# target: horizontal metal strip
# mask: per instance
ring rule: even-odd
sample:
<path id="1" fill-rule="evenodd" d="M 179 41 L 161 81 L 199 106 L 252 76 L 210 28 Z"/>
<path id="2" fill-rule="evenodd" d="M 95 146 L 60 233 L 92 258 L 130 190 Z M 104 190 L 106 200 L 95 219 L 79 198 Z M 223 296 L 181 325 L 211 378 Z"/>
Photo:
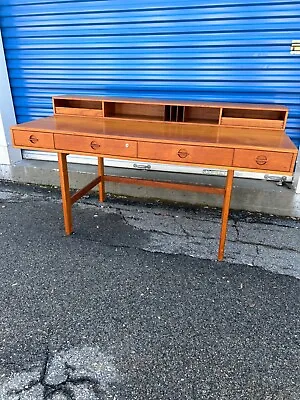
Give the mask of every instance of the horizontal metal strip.
<path id="1" fill-rule="evenodd" d="M 292 0 L 273 0 L 265 4 L 261 4 L 260 0 L 251 0 L 251 5 L 243 3 L 243 1 L 227 0 L 225 5 L 223 1 L 206 1 L 202 5 L 196 0 L 187 0 L 184 2 L 176 0 L 165 0 L 162 4 L 161 0 L 152 0 L 151 2 L 131 1 L 111 1 L 96 0 L 92 1 L 82 1 L 60 2 L 59 8 L 56 1 L 47 1 L 47 9 L 42 2 L 34 4 L 34 2 L 23 4 L 23 2 L 18 3 L 13 6 L 6 2 L 6 6 L 3 6 L 2 15 L 14 17 L 25 14 L 36 15 L 43 14 L 46 8 L 49 14 L 59 14 L 64 12 L 77 13 L 81 11 L 83 6 L 86 13 L 105 12 L 119 12 L 146 11 L 161 10 L 165 12 L 169 10 L 179 10 L 192 8 L 196 10 L 203 10 L 211 7 L 217 10 L 215 12 L 229 9 L 233 11 L 245 6 L 258 12 L 263 9 L 270 7 L 279 7 L 283 5 L 292 5 L 299 2 Z"/>
<path id="2" fill-rule="evenodd" d="M 290 111 L 288 119 L 288 127 L 291 131 L 292 128 L 295 132 L 299 132 L 300 134 L 300 118 L 299 114 L 298 116 L 293 115 Z"/>
<path id="3" fill-rule="evenodd" d="M 201 5 L 198 0 L 187 0 L 184 2 L 176 0 L 165 0 L 162 4 L 161 0 L 152 0 L 151 2 L 131 1 L 108 1 L 95 0 L 93 1 L 83 1 L 60 2 L 59 8 L 56 1 L 47 1 L 47 9 L 42 2 L 34 4 L 34 2 L 24 3 L 18 3 L 13 6 L 10 4 L 3 8 L 1 15 L 15 17 L 25 14 L 34 15 L 44 14 L 46 8 L 48 13 L 58 15 L 65 12 L 72 13 L 82 12 L 83 6 L 86 13 L 97 13 L 100 9 L 102 13 L 107 12 L 121 12 L 126 13 L 137 10 L 146 12 L 156 10 L 167 12 L 170 10 L 177 10 L 192 8 L 195 10 L 202 10 L 210 7 L 216 9 L 216 12 L 228 11 L 229 8 L 233 13 L 235 9 L 240 10 L 241 7 L 251 10 L 252 8 L 257 12 L 263 10 L 267 7 L 279 7 L 283 5 L 291 5 L 299 3 L 295 0 L 275 0 L 268 2 L 268 5 L 262 4 L 260 0 L 253 0 L 249 2 L 230 0 L 226 0 L 226 5 L 221 0 L 217 1 L 207 1 Z"/>
<path id="4" fill-rule="evenodd" d="M 175 25 L 179 22 L 184 22 L 188 25 L 194 21 L 199 21 L 199 23 L 215 23 L 219 22 L 220 25 L 227 25 L 230 21 L 235 25 L 255 19 L 259 23 L 264 19 L 271 22 L 280 20 L 280 15 L 286 12 L 285 19 L 285 23 L 291 23 L 296 18 L 295 11 L 295 7 L 288 10 L 286 9 L 270 11 L 265 14 L 252 14 L 248 12 L 234 15 L 230 13 L 227 15 L 225 10 L 218 15 L 213 9 L 210 15 L 202 12 L 198 14 L 191 12 L 190 17 L 186 9 L 184 18 L 180 19 L 177 11 L 174 15 L 164 13 L 163 22 L 161 13 L 145 13 L 142 15 L 129 15 L 126 13 L 118 13 L 109 15 L 99 13 L 89 14 L 83 13 L 80 22 L 80 26 L 95 26 L 99 24 L 99 20 L 104 19 L 105 25 L 116 26 L 121 26 L 124 24 L 129 24 L 136 25 L 150 23 L 167 23 Z M 16 28 L 23 27 L 34 28 L 38 29 L 42 27 L 51 26 L 56 26 L 60 27 L 75 26 L 79 16 L 75 14 L 50 15 L 46 13 L 40 16 L 25 15 L 21 17 L 14 17 L 14 25 Z M 4 29 L 11 27 L 11 17 L 2 18 L 1 24 Z"/>
<path id="5" fill-rule="evenodd" d="M 130 97 L 142 99 L 152 98 L 159 99 L 169 99 L 188 100 L 219 101 L 226 102 L 230 101 L 239 102 L 268 103 L 285 104 L 298 112 L 300 106 L 299 103 L 299 93 L 286 95 L 282 92 L 278 93 L 274 93 L 272 100 L 263 92 L 259 93 L 252 93 L 247 96 L 244 94 L 232 93 L 229 100 L 227 94 L 222 92 L 218 93 L 207 92 L 203 91 L 195 93 L 188 91 L 177 92 L 174 96 L 170 90 L 162 91 L 137 92 L 133 90 L 129 90 L 125 93 L 120 90 L 119 92 L 109 93 L 110 96 L 120 97 L 126 95 Z M 52 89 L 48 90 L 47 89 L 39 90 L 29 89 L 29 96 L 24 96 L 24 92 L 20 88 L 14 87 L 14 104 L 17 105 L 25 104 L 32 105 L 36 104 L 42 106 L 47 106 L 52 108 L 52 103 L 51 99 L 54 94 Z M 83 90 L 76 90 L 76 94 L 83 95 L 107 96 L 109 94 L 105 91 Z M 75 94 L 75 88 L 68 90 L 64 89 L 60 89 L 60 94 Z"/>
<path id="6" fill-rule="evenodd" d="M 113 13 L 109 15 L 99 12 L 92 15 L 85 13 L 81 13 L 81 19 L 76 15 L 66 13 L 62 15 L 48 15 L 46 8 L 44 14 L 40 16 L 35 16 L 24 14 L 24 16 L 14 18 L 15 28 L 20 28 L 33 30 L 33 29 L 46 29 L 45 23 L 47 15 L 49 28 L 56 26 L 67 28 L 75 26 L 77 20 L 79 28 L 89 29 L 89 27 L 94 29 L 97 27 L 100 29 L 114 25 L 119 27 L 128 26 L 133 27 L 146 24 L 155 25 L 162 25 L 167 24 L 171 25 L 184 24 L 188 26 L 191 24 L 200 23 L 205 25 L 218 23 L 222 26 L 231 25 L 240 25 L 244 22 L 249 23 L 253 20 L 259 24 L 265 20 L 267 24 L 275 24 L 282 22 L 286 24 L 293 24 L 300 18 L 295 12 L 295 6 L 288 8 L 264 10 L 264 12 L 256 13 L 250 12 L 247 8 L 244 13 L 238 12 L 235 14 L 229 9 L 225 9 L 218 14 L 215 9 L 207 9 L 197 13 L 193 10 L 185 9 L 184 16 L 180 15 L 177 11 L 173 13 L 164 13 L 164 19 L 161 18 L 161 12 L 133 13 Z M 10 17 L 4 18 L 2 25 L 5 30 L 11 30 Z M 103 18 L 103 24 L 99 23 Z M 34 23 L 30 25 L 30 20 Z"/>
<path id="7" fill-rule="evenodd" d="M 44 26 L 47 18 L 50 26 L 54 23 L 60 25 L 74 25 L 74 21 L 78 21 L 79 25 L 89 24 L 93 26 L 99 24 L 99 20 L 103 19 L 103 24 L 134 24 L 154 22 L 157 23 L 171 23 L 184 22 L 189 23 L 195 21 L 205 22 L 206 21 L 219 21 L 226 24 L 231 21 L 237 23 L 241 20 L 257 19 L 259 21 L 263 19 L 277 21 L 283 18 L 283 16 L 287 19 L 287 23 L 295 18 L 298 18 L 296 11 L 298 5 L 292 4 L 287 4 L 279 6 L 269 6 L 265 4 L 256 9 L 248 6 L 233 8 L 225 6 L 221 8 L 213 7 L 206 7 L 199 9 L 184 7 L 184 14 L 177 9 L 159 10 L 149 10 L 145 11 L 141 10 L 126 10 L 114 12 L 103 12 L 100 8 L 92 13 L 87 12 L 82 3 L 80 13 L 80 20 L 77 13 L 69 13 L 69 9 L 62 13 L 55 13 L 49 12 L 48 7 L 43 7 L 43 13 L 33 15 L 27 12 L 30 8 L 26 6 L 26 11 L 22 14 L 14 16 L 12 15 L 2 16 L 3 22 L 3 28 L 8 28 L 11 26 L 8 22 L 10 18 L 14 18 L 16 27 L 23 26 L 30 27 L 29 21 L 32 20 L 35 26 Z"/>
<path id="8" fill-rule="evenodd" d="M 125 70 L 121 71 L 109 70 L 102 71 L 94 70 L 78 70 L 74 71 L 71 69 L 61 71 L 61 70 L 20 70 L 14 69 L 10 71 L 10 76 L 11 80 L 16 79 L 25 79 L 30 82 L 40 80 L 49 80 L 66 79 L 75 81 L 90 80 L 97 80 L 144 81 L 154 80 L 175 81 L 206 81 L 213 81 L 223 82 L 227 81 L 252 82 L 295 82 L 295 80 L 300 79 L 300 64 L 298 69 L 288 70 L 261 70 L 258 75 L 257 70 L 242 70 L 244 69 L 230 70 L 213 69 L 183 71 L 183 70 L 164 69 L 151 70 L 146 67 L 133 70 Z"/>
<path id="9" fill-rule="evenodd" d="M 64 37 L 84 35 L 85 36 L 95 36 L 142 35 L 146 34 L 156 36 L 162 34 L 186 34 L 187 30 L 190 34 L 197 33 L 205 34 L 211 32 L 215 33 L 216 27 L 219 33 L 223 34 L 227 33 L 248 32 L 254 35 L 262 32 L 279 31 L 285 31 L 284 26 L 290 31 L 299 31 L 300 18 L 296 18 L 289 21 L 283 18 L 275 22 L 265 19 L 257 21 L 252 19 L 246 20 L 237 20 L 220 22 L 219 20 L 213 21 L 194 21 L 189 23 L 182 21 L 174 23 L 166 22 L 154 22 L 135 24 L 113 24 L 107 25 L 103 24 L 95 25 L 88 24 L 84 25 L 71 25 L 67 26 L 54 24 L 43 27 L 24 27 L 22 26 L 10 28 L 4 28 L 2 34 L 7 38 L 26 38 L 46 36 L 49 37 Z"/>
<path id="10" fill-rule="evenodd" d="M 144 90 L 151 87 L 164 88 L 169 87 L 176 83 L 177 89 L 180 88 L 187 90 L 212 89 L 217 91 L 228 90 L 237 90 L 240 92 L 252 92 L 256 91 L 258 92 L 266 90 L 273 93 L 280 89 L 287 93 L 299 92 L 300 86 L 300 81 L 290 79 L 285 81 L 272 79 L 267 81 L 263 79 L 247 80 L 247 77 L 238 79 L 231 77 L 213 80 L 208 78 L 203 78 L 195 80 L 184 79 L 176 79 L 176 76 L 169 79 L 150 79 L 133 77 L 125 80 L 119 79 L 100 79 L 100 77 L 96 79 L 90 79 L 86 78 L 81 80 L 70 80 L 67 75 L 64 79 L 47 79 L 43 80 L 39 79 L 23 79 L 11 78 L 12 87 L 17 86 L 27 88 L 31 87 L 38 88 L 51 88 L 55 89 L 60 88 L 80 88 L 88 90 L 91 89 L 108 89 L 109 87 L 119 89 L 131 88 L 133 84 Z M 287 85 L 288 82 L 293 82 L 293 85 Z"/>
<path id="11" fill-rule="evenodd" d="M 152 26 L 154 30 L 156 25 L 167 24 L 176 28 L 177 24 L 185 23 L 187 26 L 194 23 L 216 26 L 219 25 L 220 27 L 230 25 L 231 21 L 233 26 L 238 25 L 242 26 L 243 23 L 250 24 L 252 19 L 260 25 L 264 20 L 266 24 L 262 29 L 266 31 L 269 23 L 277 27 L 280 21 L 284 24 L 294 26 L 297 18 L 295 15 L 296 10 L 292 10 L 286 17 L 281 19 L 277 16 L 285 12 L 285 10 L 273 12 L 273 15 L 265 15 L 255 16 L 239 14 L 232 18 L 232 13 L 227 19 L 225 14 L 217 18 L 215 13 L 210 17 L 199 19 L 194 15 L 184 21 L 178 19 L 178 15 L 172 19 L 169 15 L 164 15 L 163 22 L 158 22 L 162 16 L 145 16 L 137 18 L 124 18 L 120 21 L 114 21 L 114 18 L 111 18 L 111 23 L 108 22 L 105 14 L 96 16 L 94 15 L 83 14 L 79 24 L 80 29 L 96 28 L 101 20 L 105 20 L 105 24 L 101 24 L 99 30 L 107 28 L 113 29 L 116 27 L 125 29 L 126 26 L 139 27 L 147 24 Z M 38 17 L 27 16 L 14 18 L 14 23 L 15 29 L 43 30 L 47 27 L 61 29 L 76 27 L 76 22 L 78 22 L 78 15 L 73 15 L 49 16 L 46 15 Z M 3 18 L 1 22 L 2 29 L 9 30 L 11 26 L 11 18 Z M 255 30 L 255 26 L 252 26 L 252 30 Z"/>
<path id="12" fill-rule="evenodd" d="M 65 94 L 89 95 L 117 97 L 130 97 L 144 99 L 154 98 L 158 99 L 189 100 L 193 100 L 231 102 L 271 103 L 281 104 L 299 102 L 299 90 L 292 93 L 284 93 L 284 91 L 272 91 L 270 95 L 265 89 L 257 91 L 253 90 L 252 92 L 233 90 L 227 93 L 222 90 L 213 90 L 204 87 L 200 89 L 193 90 L 193 87 L 186 87 L 180 88 L 172 86 L 162 87 L 151 87 L 141 91 L 139 86 L 131 86 L 124 88 L 119 85 L 106 87 L 102 89 L 93 87 L 89 88 L 84 87 L 80 88 L 72 86 L 70 87 L 61 86 L 54 89 L 50 86 L 41 88 L 29 87 L 26 88 L 26 96 L 24 96 L 24 89 L 22 85 L 12 87 L 13 97 L 21 97 L 25 98 L 35 96 L 50 98 L 53 96 Z"/>
<path id="13" fill-rule="evenodd" d="M 36 4 L 50 3 L 57 4 L 65 3 L 66 4 L 75 2 L 72 0 L 6 0 L 6 6 L 12 6 L 16 7 L 25 6 Z M 246 5 L 251 6 L 261 5 L 261 1 L 257 0 L 247 0 L 243 2 L 242 0 L 237 1 L 231 0 L 227 0 L 225 4 L 229 6 L 240 5 Z M 298 3 L 298 0 L 271 0 L 267 3 L 270 5 L 281 4 L 291 4 Z M 223 6 L 225 1 L 219 0 L 206 0 L 205 5 L 211 7 Z M 105 0 L 76 0 L 76 1 L 84 4 L 89 2 L 98 3 L 98 5 L 102 5 Z M 110 5 L 114 4 L 115 8 L 117 5 L 121 5 L 125 3 L 121 0 L 110 0 Z M 193 5 L 199 6 L 199 1 L 193 0 L 186 0 L 186 3 L 190 5 L 195 4 Z M 164 3 L 169 4 L 176 5 L 176 3 L 180 4 L 183 3 L 178 0 L 171 1 L 169 0 Z M 138 4 L 137 3 L 137 0 L 127 0 L 125 4 L 132 5 Z M 156 0 L 156 2 L 152 1 L 151 4 L 159 4 L 159 0 Z M 140 6 L 140 1 L 138 3 Z"/>
<path id="14" fill-rule="evenodd" d="M 183 78 L 187 75 L 191 77 L 211 76 L 217 78 L 221 74 L 227 77 L 232 75 L 236 76 L 240 75 L 249 77 L 251 79 L 252 75 L 256 77 L 260 73 L 262 78 L 264 75 L 285 76 L 289 76 L 293 75 L 295 80 L 300 71 L 300 65 L 294 65 L 281 69 L 267 64 L 261 70 L 258 66 L 248 67 L 244 66 L 236 67 L 228 67 L 224 69 L 220 66 L 216 66 L 212 64 L 211 68 L 205 65 L 201 68 L 194 67 L 188 70 L 179 66 L 173 68 L 151 67 L 144 64 L 128 67 L 126 65 L 124 69 L 118 68 L 87 68 L 83 63 L 81 68 L 72 68 L 72 66 L 61 68 L 58 66 L 39 68 L 35 69 L 31 68 L 22 68 L 22 72 L 17 68 L 10 68 L 10 77 L 17 78 L 17 77 L 28 78 L 42 78 L 52 76 L 52 78 L 62 77 L 66 78 L 66 74 L 73 79 L 81 79 L 83 75 L 85 78 L 97 77 L 103 77 L 107 76 L 115 78 L 121 76 L 126 80 L 128 76 L 142 76 L 146 74 L 150 77 L 155 77 L 158 73 L 162 76 L 166 75 L 171 76 L 175 75 Z"/>
<path id="15" fill-rule="evenodd" d="M 272 100 L 270 100 L 270 96 L 263 91 L 261 93 L 255 92 L 247 94 L 234 91 L 230 96 L 222 91 L 218 92 L 213 92 L 210 90 L 207 92 L 201 92 L 183 91 L 179 92 L 177 91 L 173 94 L 171 90 L 163 91 L 151 91 L 143 92 L 143 96 L 140 92 L 129 90 L 125 91 L 121 89 L 113 91 L 100 91 L 72 89 L 68 90 L 60 88 L 57 92 L 50 89 L 28 89 L 26 98 L 24 96 L 24 92 L 23 88 L 13 88 L 13 94 L 16 102 L 20 101 L 21 102 L 31 101 L 31 99 L 37 99 L 37 101 L 48 101 L 48 108 L 52 108 L 51 99 L 52 95 L 66 94 L 93 95 L 107 96 L 107 95 L 119 97 L 130 97 L 144 99 L 154 98 L 157 99 L 190 100 L 215 101 L 226 102 L 230 101 L 235 102 L 264 103 L 284 104 L 290 107 L 297 107 L 298 103 L 295 104 L 298 100 L 299 93 L 291 94 L 277 93 L 273 93 Z"/>
<path id="16" fill-rule="evenodd" d="M 288 133 L 292 139 L 294 139 L 298 140 L 299 143 L 300 139 L 300 129 L 298 124 L 298 128 L 289 128 L 287 129 Z"/>
<path id="17" fill-rule="evenodd" d="M 249 59 L 228 59 L 225 65 L 223 59 L 214 59 L 213 57 L 209 59 L 192 59 L 192 63 L 187 63 L 185 57 L 174 59 L 150 59 L 140 58 L 128 60 L 124 58 L 105 60 L 83 59 L 77 60 L 74 55 L 74 59 L 38 59 L 36 58 L 23 60 L 11 59 L 7 61 L 7 65 L 10 71 L 17 70 L 31 70 L 38 67 L 38 70 L 46 70 L 53 71 L 54 69 L 65 70 L 71 69 L 75 71 L 83 68 L 87 71 L 97 69 L 97 71 L 107 71 L 111 70 L 116 71 L 120 70 L 125 71 L 128 69 L 139 69 L 143 66 L 150 70 L 185 70 L 187 69 L 191 71 L 197 70 L 214 69 L 231 70 L 233 71 L 241 69 L 246 70 L 262 70 L 269 69 L 273 71 L 289 70 L 292 71 L 300 69 L 300 64 L 298 58 L 289 56 L 269 59 L 268 57 L 263 58 Z"/>
<path id="18" fill-rule="evenodd" d="M 208 33 L 194 33 L 186 32 L 179 35 L 174 34 L 165 34 L 153 35 L 155 34 L 108 36 L 101 35 L 93 36 L 81 36 L 79 31 L 76 35 L 71 37 L 45 37 L 23 38 L 5 38 L 5 47 L 9 49 L 18 46 L 19 50 L 23 48 L 33 48 L 37 46 L 43 46 L 43 51 L 54 46 L 64 46 L 67 48 L 70 46 L 82 49 L 98 45 L 98 49 L 113 45 L 115 48 L 127 46 L 131 47 L 145 47 L 152 46 L 157 47 L 186 46 L 190 47 L 195 46 L 215 46 L 219 47 L 234 46 L 242 47 L 250 45 L 267 45 L 268 48 L 279 45 L 290 45 L 291 39 L 296 33 L 287 29 L 283 31 L 274 31 L 262 32 L 258 35 L 254 37 L 252 35 L 241 37 L 234 32 L 221 34 L 215 31 Z"/>
<path id="19" fill-rule="evenodd" d="M 147 59 L 162 59 L 166 59 L 166 49 L 168 52 L 168 58 L 176 59 L 185 58 L 201 59 L 218 58 L 227 60 L 229 58 L 237 59 L 242 58 L 248 59 L 254 57 L 258 59 L 271 58 L 277 58 L 289 56 L 292 61 L 293 57 L 290 54 L 290 42 L 286 42 L 282 45 L 271 46 L 263 45 L 249 45 L 246 47 L 242 46 L 215 46 L 211 47 L 203 45 L 193 47 L 179 46 L 174 46 L 166 48 L 162 47 L 146 48 L 147 52 L 140 48 L 103 48 L 100 52 L 98 47 L 86 48 L 80 48 L 80 59 L 105 59 L 109 58 L 114 59 L 126 57 L 126 59 L 134 58 Z M 53 59 L 69 59 L 78 58 L 78 49 L 59 47 L 55 49 L 48 48 L 47 51 L 43 51 L 42 57 L 44 60 Z M 24 48 L 22 49 L 14 48 L 9 50 L 6 46 L 5 51 L 6 59 L 22 59 L 41 58 L 41 48 L 29 49 Z"/>
<path id="20" fill-rule="evenodd" d="M 203 46 L 210 47 L 211 53 L 222 54 L 223 50 L 230 52 L 229 50 L 236 54 L 241 53 L 241 58 L 244 54 L 249 57 L 249 50 L 254 50 L 255 46 L 255 43 L 243 43 L 224 41 L 224 43 L 216 42 L 203 42 L 199 47 L 196 41 L 194 43 L 187 41 L 172 40 L 174 41 L 159 41 L 135 42 L 135 44 L 130 47 L 130 41 L 122 43 L 100 43 L 96 44 L 88 41 L 81 46 L 75 41 L 72 43 L 34 43 L 21 44 L 16 41 L 13 43 L 11 42 L 7 47 L 8 50 L 15 50 L 19 47 L 20 55 L 23 51 L 32 50 L 37 50 L 43 48 L 44 51 L 54 51 L 55 49 L 59 52 L 64 49 L 79 53 L 82 49 L 87 50 L 97 49 L 100 54 L 105 57 L 107 54 L 112 53 L 117 54 L 119 50 L 123 50 L 123 55 L 126 51 L 130 54 L 135 50 L 137 55 L 139 52 L 142 55 L 149 52 L 151 54 L 163 49 L 162 53 L 172 52 L 172 49 L 179 49 L 179 54 L 185 47 L 185 53 L 189 48 L 193 53 L 201 54 Z M 272 55 L 276 56 L 276 43 L 267 43 L 267 41 L 257 43 L 262 46 L 262 52 L 264 52 L 266 56 Z M 290 54 L 290 40 L 288 39 L 282 40 L 281 45 L 285 45 L 284 51 L 284 55 Z M 260 54 L 258 48 L 256 54 Z M 244 50 L 246 46 L 248 51 Z"/>

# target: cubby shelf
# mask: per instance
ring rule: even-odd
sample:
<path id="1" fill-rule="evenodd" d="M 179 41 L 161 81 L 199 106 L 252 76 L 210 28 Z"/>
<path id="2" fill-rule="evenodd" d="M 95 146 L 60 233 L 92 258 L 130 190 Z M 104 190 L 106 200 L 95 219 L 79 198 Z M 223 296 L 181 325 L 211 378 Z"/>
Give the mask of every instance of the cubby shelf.
<path id="1" fill-rule="evenodd" d="M 80 97 L 60 96 L 53 98 L 54 113 L 57 115 L 70 115 L 86 117 L 123 119 L 150 121 L 154 121 L 176 123 L 200 124 L 242 127 L 266 129 L 284 130 L 286 125 L 287 115 L 287 108 L 282 106 L 220 103 L 183 102 L 178 104 L 160 101 L 121 100 L 108 99 L 97 97 Z"/>
<path id="2" fill-rule="evenodd" d="M 54 97 L 53 100 L 54 113 L 57 115 L 70 115 L 88 117 L 103 117 L 103 104 L 102 100 L 86 98 L 74 97 Z"/>

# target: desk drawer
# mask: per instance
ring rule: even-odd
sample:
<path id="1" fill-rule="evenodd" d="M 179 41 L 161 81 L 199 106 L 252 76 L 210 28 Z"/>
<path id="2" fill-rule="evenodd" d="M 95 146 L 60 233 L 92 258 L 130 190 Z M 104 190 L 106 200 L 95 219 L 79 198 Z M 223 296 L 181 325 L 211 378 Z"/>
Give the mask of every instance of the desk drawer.
<path id="1" fill-rule="evenodd" d="M 138 146 L 138 154 L 139 158 L 143 158 L 153 160 L 166 161 L 170 161 L 182 163 L 187 163 L 202 164 L 223 166 L 231 166 L 233 157 L 233 149 L 202 146 L 179 145 L 171 144 L 150 143 L 146 142 L 140 142 Z"/>
<path id="2" fill-rule="evenodd" d="M 117 156 L 126 157 L 137 157 L 137 142 L 129 140 L 115 139 L 109 139 L 96 137 L 76 136 L 67 135 L 59 134 L 55 134 L 54 137 L 55 144 L 55 148 L 59 150 L 63 150 L 87 153 L 96 154 Z"/>
<path id="3" fill-rule="evenodd" d="M 24 147 L 41 148 L 50 149 L 54 148 L 54 144 L 53 135 L 52 133 L 37 132 L 17 130 L 13 129 L 13 135 L 14 145 Z"/>
<path id="4" fill-rule="evenodd" d="M 245 150 L 241 149 L 236 149 L 234 153 L 233 166 L 252 169 L 286 172 L 290 171 L 293 155 L 288 153 L 268 151 Z"/>

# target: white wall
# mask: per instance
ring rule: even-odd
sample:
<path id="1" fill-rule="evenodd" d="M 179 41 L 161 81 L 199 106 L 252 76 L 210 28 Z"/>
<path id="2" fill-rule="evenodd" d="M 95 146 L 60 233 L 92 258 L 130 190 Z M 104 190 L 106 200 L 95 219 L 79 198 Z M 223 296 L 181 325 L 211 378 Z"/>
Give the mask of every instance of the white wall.
<path id="1" fill-rule="evenodd" d="M 296 187 L 296 193 L 299 194 L 300 194 L 300 179 L 298 179 L 298 183 Z"/>
<path id="2" fill-rule="evenodd" d="M 21 160 L 21 152 L 18 150 L 13 148 L 11 144 L 10 130 L 10 126 L 16 123 L 14 108 L 12 100 L 11 90 L 9 82 L 4 51 L 2 38 L 0 29 L 0 164 L 9 165 L 20 160 Z"/>
<path id="3" fill-rule="evenodd" d="M 294 186 L 297 194 L 300 194 L 300 148 L 299 146 L 299 151 L 296 166 L 296 168 L 294 176 Z"/>

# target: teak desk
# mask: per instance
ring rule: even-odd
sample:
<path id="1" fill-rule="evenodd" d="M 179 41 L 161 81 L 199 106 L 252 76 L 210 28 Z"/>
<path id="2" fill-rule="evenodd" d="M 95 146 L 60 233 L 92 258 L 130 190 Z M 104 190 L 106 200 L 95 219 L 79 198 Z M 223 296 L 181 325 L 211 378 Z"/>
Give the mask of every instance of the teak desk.
<path id="1" fill-rule="evenodd" d="M 292 175 L 297 154 L 297 149 L 285 132 L 288 109 L 283 106 L 217 103 L 148 101 L 91 97 L 74 97 L 61 96 L 53 98 L 54 116 L 48 117 L 17 125 L 11 128 L 14 145 L 19 148 L 44 150 L 58 153 L 59 168 L 64 217 L 65 231 L 68 236 L 73 232 L 71 206 L 95 186 L 99 184 L 99 199 L 104 202 L 105 196 L 104 181 L 140 184 L 151 186 L 219 194 L 224 196 L 218 257 L 218 261 L 223 259 L 234 171 L 239 170 Z M 110 176 L 104 175 L 103 157 L 194 166 L 202 166 L 225 169 L 227 173 L 225 188 L 217 188 Z M 66 156 L 71 153 L 82 155 L 95 155 L 98 159 L 98 176 L 88 185 L 74 194 L 70 195 Z"/>

